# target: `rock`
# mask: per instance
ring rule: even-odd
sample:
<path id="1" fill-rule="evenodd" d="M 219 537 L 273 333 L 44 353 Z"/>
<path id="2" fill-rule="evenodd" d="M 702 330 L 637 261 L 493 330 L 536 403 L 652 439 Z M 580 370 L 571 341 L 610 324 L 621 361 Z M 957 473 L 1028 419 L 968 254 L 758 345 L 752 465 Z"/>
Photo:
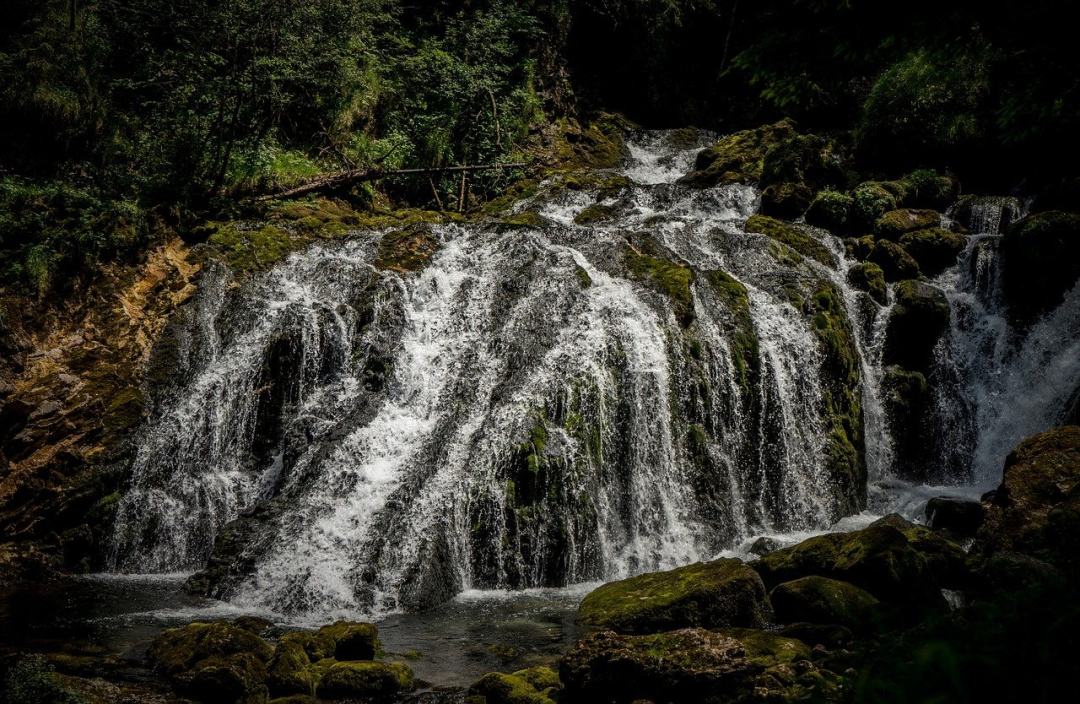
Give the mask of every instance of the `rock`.
<path id="1" fill-rule="evenodd" d="M 918 263 L 919 270 L 929 276 L 934 276 L 954 265 L 967 243 L 967 237 L 939 228 L 933 228 L 907 233 L 901 236 L 900 243 L 903 247 Z"/>
<path id="2" fill-rule="evenodd" d="M 325 626 L 319 629 L 319 634 L 330 637 L 334 643 L 334 657 L 339 660 L 372 660 L 381 646 L 378 637 L 378 629 L 375 624 L 345 621 L 339 621 L 333 624 Z"/>
<path id="3" fill-rule="evenodd" d="M 975 536 L 983 520 L 985 510 L 980 502 L 949 497 L 936 497 L 929 500 L 925 510 L 928 525 L 935 530 L 941 530 L 952 536 L 963 538 L 970 538 Z"/>
<path id="4" fill-rule="evenodd" d="M 881 216 L 897 207 L 898 203 L 895 195 L 878 182 L 866 182 L 856 187 L 852 192 L 852 204 L 849 214 L 849 225 L 853 229 L 866 231 L 873 227 Z"/>
<path id="5" fill-rule="evenodd" d="M 887 240 L 879 240 L 874 245 L 867 258 L 871 262 L 880 266 L 886 280 L 891 282 L 916 277 L 919 273 L 919 267 L 917 261 L 902 247 L 897 243 Z"/>
<path id="6" fill-rule="evenodd" d="M 603 585 L 586 596 L 579 607 L 578 620 L 583 624 L 608 628 L 625 633 L 647 633 L 689 626 L 713 627 L 732 626 L 761 627 L 768 619 L 768 607 L 764 586 L 755 571 L 737 559 L 721 559 L 712 562 L 698 563 L 668 571 L 649 573 Z"/>
<path id="7" fill-rule="evenodd" d="M 801 641 L 809 645 L 816 645 L 820 644 L 830 648 L 844 647 L 852 641 L 853 637 L 851 629 L 837 624 L 824 624 L 800 622 L 790 624 L 783 627 L 778 631 L 779 635 Z"/>
<path id="8" fill-rule="evenodd" d="M 878 237 L 896 241 L 905 233 L 934 228 L 939 228 L 941 224 L 941 216 L 937 211 L 914 209 L 897 209 L 886 212 L 879 217 L 874 226 L 875 233 Z"/>
<path id="9" fill-rule="evenodd" d="M 887 364 L 897 364 L 909 370 L 924 371 L 929 369 L 934 348 L 949 325 L 950 317 L 950 307 L 944 293 L 934 286 L 915 280 L 904 280 L 894 288 L 895 301 L 887 326 L 883 360 Z"/>
<path id="10" fill-rule="evenodd" d="M 930 411 L 931 393 L 925 374 L 908 370 L 896 365 L 890 365 L 885 368 L 882 387 L 884 394 L 883 405 L 893 440 L 895 455 L 895 470 L 898 476 L 915 481 L 924 481 L 929 477 L 930 457 L 934 448 L 927 441 L 927 426 L 936 422 Z"/>
<path id="11" fill-rule="evenodd" d="M 1028 438 L 1020 443 L 1006 458 L 1002 483 L 988 507 L 985 520 L 978 533 L 976 548 L 982 554 L 992 554 L 1004 551 L 1019 552 L 1049 563 L 1073 578 L 1080 576 L 1080 426 L 1062 426 Z"/>
<path id="12" fill-rule="evenodd" d="M 773 588 L 782 583 L 813 575 L 849 582 L 884 601 L 938 605 L 941 601 L 940 589 L 958 586 L 966 570 L 964 554 L 961 549 L 925 528 L 913 525 L 896 516 L 881 520 L 864 529 L 847 533 L 834 533 L 813 537 L 796 545 L 776 551 L 752 563 L 752 567 L 758 571 L 767 587 Z"/>
<path id="13" fill-rule="evenodd" d="M 150 646 L 147 654 L 155 669 L 167 675 L 176 675 L 190 670 L 203 660 L 239 654 L 250 654 L 263 663 L 271 658 L 274 650 L 264 640 L 249 631 L 229 623 L 216 622 L 212 623 L 193 623 L 183 627 L 166 630 Z"/>
<path id="14" fill-rule="evenodd" d="M 1060 211 L 1050 211 L 1029 216 L 1013 224 L 1007 231 L 1002 242 L 1003 288 L 1010 311 L 1019 321 L 1027 323 L 1055 307 L 1080 278 L 1080 214 Z"/>
<path id="15" fill-rule="evenodd" d="M 256 635 L 261 635 L 274 625 L 272 622 L 264 618 L 253 616 L 241 616 L 233 619 L 232 623 L 239 628 L 246 630 Z"/>
<path id="16" fill-rule="evenodd" d="M 745 225 L 746 232 L 765 235 L 790 247 L 800 254 L 816 260 L 825 265 L 834 268 L 838 265 L 835 257 L 826 245 L 808 233 L 797 225 L 787 223 L 762 215 L 754 215 L 748 219 Z"/>
<path id="17" fill-rule="evenodd" d="M 425 226 L 419 225 L 403 230 L 389 232 L 381 237 L 378 244 L 374 266 L 379 269 L 405 273 L 418 271 L 426 265 L 438 250 L 439 242 Z"/>
<path id="18" fill-rule="evenodd" d="M 791 220 L 795 220 L 805 212 L 810 204 L 813 194 L 810 188 L 800 183 L 783 182 L 768 186 L 762 193 L 760 212 L 765 215 Z"/>
<path id="19" fill-rule="evenodd" d="M 267 700 L 266 671 L 264 662 L 252 653 L 241 653 L 223 657 L 215 657 L 202 661 L 186 676 L 178 680 L 178 689 L 187 696 L 208 704 L 261 704 Z"/>
<path id="20" fill-rule="evenodd" d="M 761 536 L 754 541 L 748 549 L 748 553 L 758 556 L 763 556 L 772 552 L 782 547 L 782 544 L 776 539 L 766 536 Z"/>
<path id="21" fill-rule="evenodd" d="M 617 207 L 610 205 L 598 204 L 594 204 L 585 208 L 575 216 L 574 220 L 575 224 L 582 225 L 588 225 L 612 219 L 617 214 Z"/>
<path id="22" fill-rule="evenodd" d="M 1046 562 L 1019 553 L 1004 551 L 994 554 L 978 563 L 972 574 L 972 592 L 977 599 L 987 597 L 995 599 L 1034 591 L 1055 592 L 1064 592 L 1067 588 L 1067 581 L 1061 571 Z"/>
<path id="23" fill-rule="evenodd" d="M 947 174 L 940 174 L 931 170 L 916 170 L 899 181 L 905 188 L 903 203 L 909 207 L 943 210 L 955 201 L 959 192 L 959 183 L 955 177 Z"/>
<path id="24" fill-rule="evenodd" d="M 875 238 L 871 235 L 866 235 L 856 238 L 849 238 L 844 241 L 847 256 L 862 260 L 866 260 L 874 250 L 875 244 Z"/>
<path id="25" fill-rule="evenodd" d="M 415 687 L 412 669 L 401 663 L 375 662 L 338 662 L 330 667 L 322 676 L 316 688 L 316 695 L 321 699 L 366 699 L 375 698 L 386 699 L 411 690 Z"/>
<path id="26" fill-rule="evenodd" d="M 770 601 L 774 608 L 776 622 L 783 623 L 808 622 L 826 624 L 837 624 L 855 628 L 864 622 L 867 614 L 879 602 L 876 598 L 864 590 L 849 583 L 818 576 L 810 576 L 777 585 L 770 593 Z"/>
<path id="27" fill-rule="evenodd" d="M 959 199 L 951 213 L 953 220 L 961 224 L 967 229 L 977 234 L 999 234 L 1008 230 L 1020 211 L 1020 202 L 1014 197 L 966 195 Z"/>
<path id="28" fill-rule="evenodd" d="M 830 673 L 820 672 L 809 662 L 810 648 L 800 641 L 761 631 L 742 629 L 727 629 L 718 632 L 701 629 L 685 629 L 655 635 L 630 636 L 604 631 L 579 640 L 560 662 L 560 678 L 565 685 L 563 701 L 628 703 L 644 700 L 689 704 L 706 701 L 717 704 L 741 701 L 795 701 L 804 698 L 829 698 L 837 693 L 837 678 Z"/>
<path id="29" fill-rule="evenodd" d="M 680 183 L 698 187 L 707 187 L 716 185 L 736 183 L 755 184 L 761 179 L 764 157 L 769 148 L 795 135 L 795 124 L 789 120 L 783 120 L 778 123 L 736 133 L 723 138 L 697 155 L 694 170 L 680 179 Z"/>
<path id="30" fill-rule="evenodd" d="M 267 667 L 267 684 L 270 695 L 278 697 L 296 694 L 310 695 L 314 693 L 315 678 L 310 669 L 311 661 L 300 639 L 284 637 L 279 642 Z"/>
<path id="31" fill-rule="evenodd" d="M 554 700 L 550 695 L 561 690 L 561 684 L 557 673 L 549 668 L 543 667 L 534 667 L 511 674 L 497 673 L 489 673 L 471 686 L 468 691 L 470 695 L 483 696 L 485 704 L 554 704 Z"/>
<path id="32" fill-rule="evenodd" d="M 837 235 L 844 234 L 848 232 L 850 214 L 853 207 L 853 198 L 846 194 L 835 191 L 826 190 L 818 193 L 811 203 L 805 215 L 808 224 L 826 229 Z"/>
<path id="33" fill-rule="evenodd" d="M 764 157 L 762 166 L 761 185 L 767 187 L 783 183 L 803 185 L 807 192 L 841 184 L 844 179 L 843 171 L 830 143 L 824 139 L 815 135 L 794 135 L 780 142 L 768 150 Z"/>
<path id="34" fill-rule="evenodd" d="M 869 294 L 873 300 L 882 305 L 886 305 L 888 300 L 886 283 L 882 267 L 872 262 L 861 262 L 852 266 L 848 271 L 847 278 L 849 283 L 855 288 Z"/>

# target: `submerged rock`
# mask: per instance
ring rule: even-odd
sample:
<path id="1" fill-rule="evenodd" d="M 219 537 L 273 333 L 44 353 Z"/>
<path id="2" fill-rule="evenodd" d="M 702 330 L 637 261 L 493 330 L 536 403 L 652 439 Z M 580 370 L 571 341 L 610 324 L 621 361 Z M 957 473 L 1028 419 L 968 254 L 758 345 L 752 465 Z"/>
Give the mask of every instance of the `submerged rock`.
<path id="1" fill-rule="evenodd" d="M 755 571 L 737 559 L 721 559 L 711 562 L 694 564 L 668 571 L 649 573 L 603 585 L 586 596 L 579 609 L 578 618 L 582 624 L 607 628 L 626 633 L 647 633 L 689 626 L 713 627 L 732 626 L 760 627 L 768 620 L 769 610 L 764 585 Z"/>
<path id="2" fill-rule="evenodd" d="M 864 623 L 867 613 L 879 602 L 873 595 L 849 583 L 818 576 L 808 576 L 778 585 L 770 593 L 770 601 L 774 609 L 777 622 L 784 623 L 806 622 L 825 624 L 837 624 L 854 628 Z"/>

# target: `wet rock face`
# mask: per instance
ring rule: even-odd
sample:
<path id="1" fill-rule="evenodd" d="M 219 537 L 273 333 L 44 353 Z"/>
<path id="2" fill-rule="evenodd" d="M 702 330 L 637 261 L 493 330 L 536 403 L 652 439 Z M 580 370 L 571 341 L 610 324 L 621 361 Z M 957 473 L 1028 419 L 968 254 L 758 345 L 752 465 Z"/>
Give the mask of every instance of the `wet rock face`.
<path id="1" fill-rule="evenodd" d="M 603 585 L 584 598 L 579 611 L 579 621 L 584 624 L 611 629 L 626 633 L 644 633 L 693 626 L 710 628 L 728 626 L 760 627 L 768 620 L 769 609 L 764 586 L 756 573 L 737 559 L 722 559 L 712 562 L 695 564 L 665 572 L 649 573 Z"/>
<path id="2" fill-rule="evenodd" d="M 698 154 L 693 170 L 682 179 L 682 183 L 698 187 L 737 183 L 753 184 L 761 179 L 765 155 L 770 148 L 795 135 L 795 124 L 788 119 L 775 124 L 737 133 L 724 138 Z"/>
<path id="3" fill-rule="evenodd" d="M 946 497 L 934 497 L 928 502 L 925 511 L 928 524 L 933 529 L 943 531 L 950 535 L 960 538 L 970 538 L 975 536 L 984 519 L 985 509 L 980 502 Z"/>
<path id="4" fill-rule="evenodd" d="M 1020 323 L 1030 323 L 1043 313 L 1055 306 L 1080 278 L 1080 215 L 1061 211 L 1050 211 L 1029 216 L 1013 224 L 1006 232 L 1001 248 L 1004 270 L 1004 289 L 1011 312 Z"/>
<path id="5" fill-rule="evenodd" d="M 933 349 L 948 326 L 950 315 L 950 309 L 946 297 L 940 289 L 919 281 L 907 280 L 899 283 L 895 289 L 895 303 L 888 325 L 885 345 L 884 358 L 885 364 L 897 364 L 909 370 L 926 371 L 930 368 Z"/>
<path id="6" fill-rule="evenodd" d="M 1049 563 L 1075 578 L 1080 574 L 1080 426 L 1064 426 L 1027 438 L 1006 459 L 1002 483 L 990 502 L 985 520 L 978 534 L 976 549 L 989 554 L 1005 551 L 1021 552 Z"/>

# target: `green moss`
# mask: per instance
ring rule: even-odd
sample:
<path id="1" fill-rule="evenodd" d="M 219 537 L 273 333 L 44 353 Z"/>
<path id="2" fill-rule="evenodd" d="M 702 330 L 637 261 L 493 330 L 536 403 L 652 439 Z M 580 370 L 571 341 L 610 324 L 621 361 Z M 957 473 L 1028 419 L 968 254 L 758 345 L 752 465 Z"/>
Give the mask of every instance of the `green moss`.
<path id="1" fill-rule="evenodd" d="M 574 222 L 579 225 L 589 225 L 594 223 L 612 219 L 616 213 L 616 209 L 614 206 L 599 204 L 594 204 L 587 207 L 575 216 Z"/>
<path id="2" fill-rule="evenodd" d="M 689 267 L 674 263 L 666 259 L 649 255 L 629 246 L 625 253 L 625 262 L 632 275 L 641 280 L 649 282 L 672 301 L 677 317 L 684 326 L 689 324 L 694 317 L 691 287 L 694 280 L 694 272 Z"/>
<path id="3" fill-rule="evenodd" d="M 105 427 L 111 432 L 115 432 L 132 428 L 141 422 L 143 415 L 145 403 L 144 395 L 138 388 L 128 387 L 117 392 L 109 401 L 103 421 Z"/>
<path id="4" fill-rule="evenodd" d="M 486 704 L 554 704 L 554 700 L 545 693 L 544 689 L 539 689 L 531 682 L 518 674 L 488 673 L 468 689 L 470 694 L 484 697 Z"/>
<path id="5" fill-rule="evenodd" d="M 883 214 L 896 208 L 898 204 L 897 196 L 882 184 L 877 182 L 865 182 L 856 187 L 852 193 L 852 204 L 849 216 L 849 224 L 853 229 L 865 231 L 874 225 Z"/>
<path id="6" fill-rule="evenodd" d="M 545 221 L 543 217 L 535 211 L 530 210 L 505 216 L 499 219 L 500 225 L 516 228 L 530 228 L 534 229 L 543 227 Z"/>
<path id="7" fill-rule="evenodd" d="M 805 215 L 807 224 L 824 228 L 835 234 L 844 234 L 848 229 L 849 219 L 853 204 L 853 198 L 845 193 L 829 190 L 823 190 L 816 195 Z"/>
<path id="8" fill-rule="evenodd" d="M 283 639 L 277 646 L 273 656 L 267 666 L 267 685 L 271 696 L 283 696 L 295 694 L 314 695 L 315 678 L 309 667 L 311 663 L 303 644 L 296 639 Z"/>
<path id="9" fill-rule="evenodd" d="M 582 289 L 588 288 L 593 284 L 592 279 L 586 270 L 580 266 L 575 266 L 575 275 Z"/>
<path id="10" fill-rule="evenodd" d="M 967 237 L 939 228 L 931 228 L 901 235 L 900 244 L 917 262 L 920 270 L 930 276 L 936 275 L 954 264 L 967 243 Z"/>
<path id="11" fill-rule="evenodd" d="M 932 170 L 917 170 L 907 175 L 900 181 L 905 189 L 904 204 L 910 207 L 944 209 L 950 205 L 956 200 L 959 190 L 959 183 L 953 176 L 939 174 Z"/>
<path id="12" fill-rule="evenodd" d="M 837 264 L 836 259 L 828 247 L 796 225 L 787 223 L 763 215 L 754 215 L 747 220 L 745 230 L 750 233 L 762 234 L 789 247 L 800 254 L 811 258 L 827 266 L 835 268 Z"/>
<path id="13" fill-rule="evenodd" d="M 774 607 L 777 621 L 783 623 L 807 622 L 818 624 L 837 624 L 855 628 L 864 623 L 867 612 L 877 604 L 878 600 L 866 591 L 849 583 L 818 576 L 809 576 L 778 585 L 770 593 L 770 601 Z"/>
<path id="14" fill-rule="evenodd" d="M 722 184 L 740 183 L 753 184 L 761 180 L 765 155 L 770 148 L 795 135 L 795 124 L 789 120 L 736 133 L 723 138 L 699 154 L 693 171 L 680 181 L 693 186 L 704 187 Z"/>
<path id="15" fill-rule="evenodd" d="M 322 699 L 381 698 L 388 698 L 413 689 L 415 685 L 412 669 L 402 663 L 372 662 L 340 662 L 332 664 L 322 675 L 316 689 L 317 696 Z"/>
<path id="16" fill-rule="evenodd" d="M 231 268 L 241 271 L 253 271 L 269 267 L 300 247 L 288 231 L 273 225 L 264 225 L 258 228 L 247 228 L 237 223 L 218 224 L 208 242 Z"/>
<path id="17" fill-rule="evenodd" d="M 379 241 L 374 262 L 376 268 L 404 273 L 418 271 L 428 263 L 437 250 L 438 242 L 430 232 L 420 226 L 387 233 Z"/>
<path id="18" fill-rule="evenodd" d="M 905 233 L 939 227 L 941 223 L 941 215 L 935 211 L 911 209 L 895 209 L 882 214 L 875 223 L 874 229 L 877 236 L 892 240 L 897 240 Z"/>
<path id="19" fill-rule="evenodd" d="M 167 630 L 152 643 L 148 650 L 148 657 L 157 669 L 169 675 L 178 675 L 190 670 L 199 663 L 211 657 L 220 657 L 238 654 L 250 654 L 262 661 L 268 661 L 273 653 L 271 647 L 256 635 L 232 624 L 218 622 L 214 623 L 193 623 L 186 626 Z"/>
<path id="20" fill-rule="evenodd" d="M 725 309 L 730 312 L 729 342 L 732 359 L 741 387 L 746 390 L 750 389 L 752 379 L 758 368 L 760 356 L 759 344 L 750 313 L 749 296 L 743 284 L 725 272 L 717 270 L 704 272 L 705 277 L 724 305 Z"/>
<path id="21" fill-rule="evenodd" d="M 539 181 L 530 178 L 517 181 L 505 189 L 500 196 L 489 201 L 480 208 L 482 215 L 492 216 L 503 214 L 520 201 L 534 196 L 539 191 Z"/>
<path id="22" fill-rule="evenodd" d="M 586 596 L 579 607 L 578 620 L 582 623 L 630 633 L 645 633 L 690 626 L 714 627 L 723 626 L 761 626 L 766 621 L 768 609 L 762 585 L 751 569 L 738 560 L 722 559 L 711 562 L 698 563 L 673 570 L 645 574 L 601 586 Z"/>
<path id="23" fill-rule="evenodd" d="M 334 642 L 334 657 L 339 660 L 370 660 L 374 658 L 381 647 L 378 635 L 378 629 L 376 624 L 347 621 L 339 621 L 319 629 L 319 634 L 328 638 Z"/>

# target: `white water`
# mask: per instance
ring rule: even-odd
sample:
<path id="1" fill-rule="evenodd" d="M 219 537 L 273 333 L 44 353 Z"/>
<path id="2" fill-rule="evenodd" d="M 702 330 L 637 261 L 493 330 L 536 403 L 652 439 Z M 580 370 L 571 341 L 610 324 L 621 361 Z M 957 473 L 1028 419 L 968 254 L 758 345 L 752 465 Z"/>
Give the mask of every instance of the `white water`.
<path id="1" fill-rule="evenodd" d="M 588 227 L 574 225 L 574 216 L 595 200 L 589 192 L 568 192 L 520 203 L 516 209 L 537 208 L 552 224 L 536 230 L 479 225 L 435 227 L 439 251 L 419 274 L 377 273 L 370 263 L 381 233 L 362 233 L 343 245 L 313 246 L 227 296 L 224 272 L 204 277 L 189 336 L 201 342 L 186 353 L 187 380 L 161 402 L 159 415 L 145 430 L 117 523 L 112 566 L 131 573 L 200 569 L 227 522 L 256 507 L 265 513 L 239 550 L 243 568 L 214 587 L 235 607 L 321 621 L 336 614 L 383 613 L 426 606 L 451 598 L 597 582 L 745 550 L 755 535 L 795 537 L 860 526 L 894 507 L 917 519 L 928 490 L 891 480 L 892 445 L 881 402 L 881 351 L 888 311 L 847 286 L 841 245 L 826 232 L 815 233 L 837 253 L 840 266 L 778 264 L 766 237 L 743 232 L 743 221 L 757 209 L 758 193 L 744 186 L 689 190 L 673 184 L 691 162 L 695 150 L 670 150 L 662 133 L 634 142 L 625 174 L 638 185 L 604 202 L 617 208 L 617 218 Z M 975 237 L 960 263 L 937 280 L 951 298 L 954 326 L 938 358 L 957 383 L 939 402 L 958 406 L 955 448 L 969 447 L 977 480 L 990 480 L 1016 439 L 1049 426 L 1080 378 L 1080 292 L 1023 337 L 1008 330 L 998 310 L 995 261 Z M 866 465 L 873 484 L 867 511 L 835 523 L 838 490 L 824 465 L 823 355 L 809 318 L 789 293 L 829 281 L 841 293 L 860 358 Z M 699 272 L 691 290 L 695 321 L 684 330 L 671 300 L 620 265 L 620 253 L 650 239 Z M 730 311 L 710 293 L 700 272 L 723 269 L 745 286 L 761 363 L 749 389 L 738 384 Z"/>

